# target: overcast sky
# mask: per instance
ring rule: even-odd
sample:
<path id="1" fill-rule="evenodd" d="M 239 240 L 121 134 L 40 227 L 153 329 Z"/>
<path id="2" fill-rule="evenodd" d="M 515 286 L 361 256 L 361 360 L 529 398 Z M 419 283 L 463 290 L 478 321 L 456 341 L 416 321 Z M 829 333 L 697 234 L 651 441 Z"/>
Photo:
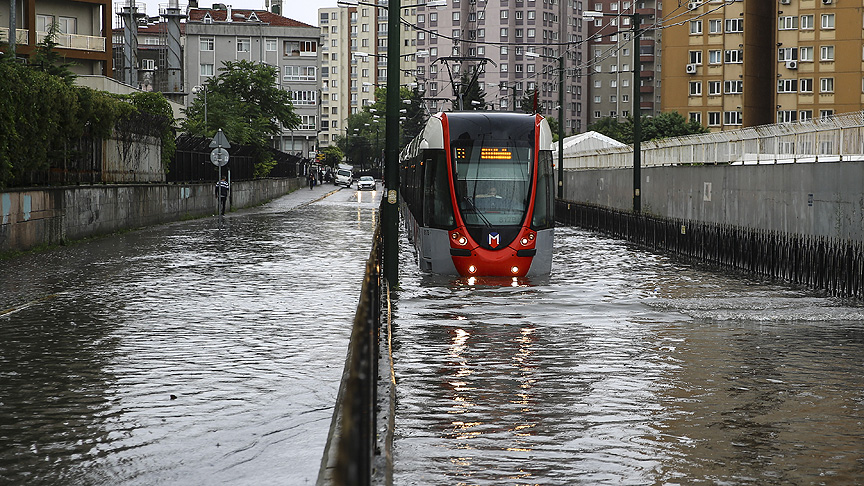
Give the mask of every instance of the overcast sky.
<path id="1" fill-rule="evenodd" d="M 317 12 L 318 8 L 337 6 L 337 0 L 283 0 L 283 16 L 318 27 L 318 17 Z M 264 0 L 199 0 L 199 8 L 207 8 L 211 7 L 213 3 L 222 3 L 230 5 L 234 8 L 264 10 Z M 160 5 L 167 6 L 169 0 L 136 0 L 136 4 L 140 5 L 145 2 L 148 16 L 154 16 L 158 15 Z M 188 0 L 180 0 L 180 6 L 188 4 Z"/>

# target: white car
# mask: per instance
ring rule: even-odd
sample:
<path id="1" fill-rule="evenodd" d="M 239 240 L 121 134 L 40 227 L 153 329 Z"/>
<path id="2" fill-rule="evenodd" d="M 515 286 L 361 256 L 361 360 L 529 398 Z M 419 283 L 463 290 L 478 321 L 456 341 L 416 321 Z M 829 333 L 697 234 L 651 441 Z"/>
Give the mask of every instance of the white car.
<path id="1" fill-rule="evenodd" d="M 371 190 L 376 190 L 376 182 L 372 176 L 361 176 L 357 183 L 358 190 L 370 189 Z"/>

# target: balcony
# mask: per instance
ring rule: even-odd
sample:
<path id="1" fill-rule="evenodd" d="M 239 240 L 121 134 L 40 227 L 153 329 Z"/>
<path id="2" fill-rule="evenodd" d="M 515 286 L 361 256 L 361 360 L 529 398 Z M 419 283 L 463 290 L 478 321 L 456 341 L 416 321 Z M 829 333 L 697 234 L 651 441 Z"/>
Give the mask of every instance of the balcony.
<path id="1" fill-rule="evenodd" d="M 100 52 L 105 52 L 105 37 L 90 36 L 75 34 L 67 34 L 57 33 L 55 41 L 58 46 L 64 48 Z M 37 43 L 42 42 L 48 34 L 47 32 L 37 32 Z"/>
<path id="2" fill-rule="evenodd" d="M 24 29 L 16 29 L 16 44 L 23 45 L 28 45 L 28 30 Z M 9 27 L 0 27 L 0 42 L 8 43 L 9 39 Z"/>

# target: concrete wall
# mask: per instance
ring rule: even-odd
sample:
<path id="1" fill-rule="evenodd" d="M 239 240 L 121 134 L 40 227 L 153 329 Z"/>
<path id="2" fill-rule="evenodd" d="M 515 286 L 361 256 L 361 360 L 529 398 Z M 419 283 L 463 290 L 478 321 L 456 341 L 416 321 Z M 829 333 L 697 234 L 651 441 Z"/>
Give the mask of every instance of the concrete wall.
<path id="1" fill-rule="evenodd" d="M 0 252 L 26 250 L 42 245 L 49 245 L 132 228 L 215 214 L 216 202 L 214 185 L 209 183 L 181 185 L 154 184 L 142 185 L 102 185 L 56 188 L 11 190 L 0 193 Z M 235 209 L 259 204 L 288 193 L 302 186 L 302 179 L 269 179 L 232 183 L 231 207 Z"/>
<path id="2" fill-rule="evenodd" d="M 646 214 L 806 235 L 823 236 L 864 241 L 864 162 L 828 162 L 820 163 L 738 166 L 695 166 L 642 168 L 642 211 Z M 625 210 L 632 210 L 632 169 L 598 169 L 565 171 L 565 199 L 578 202 Z"/>

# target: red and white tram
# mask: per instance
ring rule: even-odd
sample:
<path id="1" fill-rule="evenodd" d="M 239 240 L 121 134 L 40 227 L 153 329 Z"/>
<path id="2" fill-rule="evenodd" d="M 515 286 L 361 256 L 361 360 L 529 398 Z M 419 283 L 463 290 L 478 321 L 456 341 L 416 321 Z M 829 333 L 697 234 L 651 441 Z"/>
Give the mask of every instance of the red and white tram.
<path id="1" fill-rule="evenodd" d="M 543 116 L 491 111 L 437 113 L 430 118 L 421 132 L 400 154 L 402 208 L 409 235 L 417 250 L 421 269 L 435 273 L 468 276 L 519 277 L 551 273 L 554 221 L 552 133 Z"/>

